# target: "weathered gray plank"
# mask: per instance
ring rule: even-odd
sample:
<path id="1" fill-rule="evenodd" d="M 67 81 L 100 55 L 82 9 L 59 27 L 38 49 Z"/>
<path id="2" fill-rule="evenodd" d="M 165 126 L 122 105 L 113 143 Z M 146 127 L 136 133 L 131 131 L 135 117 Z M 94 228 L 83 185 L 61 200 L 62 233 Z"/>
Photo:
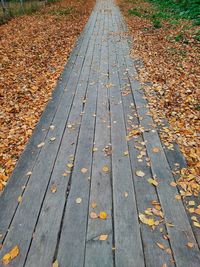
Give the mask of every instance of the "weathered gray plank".
<path id="1" fill-rule="evenodd" d="M 179 169 L 180 170 L 183 168 L 187 168 L 187 164 L 185 159 L 183 155 L 180 150 L 179 146 L 174 141 L 173 146 L 173 150 L 169 149 L 168 148 L 164 146 L 164 150 L 167 160 L 172 171 Z M 194 234 L 199 246 L 200 246 L 200 229 L 194 226 L 194 224 L 192 220 L 191 219 L 191 215 L 193 214 L 189 213 L 189 212 L 187 208 L 187 201 L 195 201 L 196 204 L 199 203 L 199 197 L 193 196 L 189 197 L 191 198 L 187 198 L 183 200 L 183 203 L 186 209 L 186 212 L 188 216 L 189 221 L 193 230 Z M 177 172 L 177 174 L 173 174 L 176 181 L 180 178 L 180 176 Z M 163 121 L 164 125 L 163 126 L 167 127 L 169 126 L 167 122 L 168 121 Z M 162 127 L 159 127 L 158 134 L 162 129 Z M 178 167 L 177 165 L 178 163 Z"/>
<path id="2" fill-rule="evenodd" d="M 75 157 L 74 167 L 71 180 L 71 185 L 62 226 L 61 232 L 61 236 L 58 248 L 57 258 L 60 266 L 83 266 L 84 264 L 85 247 L 86 237 L 86 231 L 88 216 L 89 195 L 90 185 L 90 179 L 87 177 L 91 177 L 92 153 L 94 139 L 95 121 L 94 113 L 96 113 L 97 92 L 98 86 L 99 67 L 101 43 L 101 35 L 98 34 L 94 55 L 91 71 L 91 74 L 88 89 L 87 100 L 87 104 L 85 107 L 85 112 L 81 126 L 79 137 L 79 140 Z M 98 19 L 100 20 L 99 33 L 101 32 L 101 27 L 103 27 L 103 21 L 104 17 L 101 12 Z M 83 167 L 89 170 L 85 173 L 80 172 Z M 81 203 L 77 205 L 76 200 L 77 198 L 81 198 Z"/>
<path id="3" fill-rule="evenodd" d="M 76 63 L 67 85 L 71 90 L 66 91 L 62 98 L 61 102 L 59 106 L 56 114 L 53 121 L 53 125 L 55 125 L 55 129 L 49 132 L 47 136 L 47 140 L 45 144 L 42 149 L 37 162 L 34 168 L 29 182 L 23 196 L 24 201 L 22 200 L 16 213 L 9 231 L 8 235 L 6 236 L 5 243 L 1 251 L 0 255 L 2 255 L 17 243 L 19 244 L 21 253 L 13 262 L 17 266 L 22 265 L 25 259 L 28 248 L 33 232 L 34 228 L 37 218 L 49 181 L 52 170 L 54 166 L 58 150 L 60 146 L 60 142 L 63 136 L 63 131 L 67 122 L 69 113 L 71 109 L 71 104 L 74 98 L 83 63 L 84 63 L 87 57 L 82 58 L 79 54 L 79 59 Z M 96 19 L 94 19 L 93 25 L 90 29 L 90 35 L 86 42 L 82 51 L 83 55 L 85 55 L 85 53 L 88 49 L 89 40 L 92 35 L 92 31 L 94 27 Z M 51 137 L 56 137 L 56 141 L 49 141 Z M 20 238 L 20 242 L 18 241 Z"/>
<path id="4" fill-rule="evenodd" d="M 69 123 L 76 126 L 74 129 L 66 128 L 63 137 L 58 155 L 44 202 L 35 231 L 33 239 L 26 262 L 26 266 L 35 266 L 36 262 L 41 266 L 49 266 L 52 264 L 58 240 L 59 240 L 59 233 L 62 222 L 62 216 L 64 211 L 67 195 L 67 191 L 69 186 L 70 176 L 64 177 L 61 175 L 67 170 L 66 166 L 67 162 L 73 162 L 69 160 L 70 156 L 75 154 L 77 140 L 79 133 L 82 116 L 79 115 L 84 111 L 84 106 L 87 105 L 84 101 L 87 90 L 89 76 L 95 41 L 95 37 L 90 41 L 90 48 L 87 53 L 85 62 L 79 81 L 78 88 L 69 117 Z M 51 194 L 51 186 L 56 185 L 57 190 L 56 194 Z M 95 28 L 96 32 L 98 24 Z M 51 227 L 51 232 L 48 231 Z M 92 35 L 95 36 L 95 32 Z"/>
<path id="5" fill-rule="evenodd" d="M 111 120 L 111 140 L 113 149 L 112 160 L 113 188 L 114 214 L 114 223 L 115 247 L 115 260 L 116 266 L 144 266 L 144 258 L 141 240 L 140 229 L 138 218 L 135 196 L 130 165 L 130 161 L 128 157 L 124 157 L 124 152 L 128 150 L 128 149 L 125 137 L 126 136 L 125 125 L 123 114 L 123 109 L 121 99 L 119 79 L 114 42 L 116 41 L 115 35 L 109 40 L 109 75 L 110 83 L 114 85 L 110 89 L 110 98 Z M 128 197 L 125 197 L 125 192 L 128 192 Z"/>
<path id="6" fill-rule="evenodd" d="M 139 212 L 144 214 L 144 211 L 148 208 L 152 208 L 151 202 L 154 201 L 160 202 L 159 201 L 155 187 L 149 184 L 147 180 L 152 176 L 150 167 L 147 164 L 146 160 L 147 156 L 143 157 L 142 161 L 139 162 L 137 157 L 140 153 L 139 154 L 140 150 L 137 150 L 136 147 L 143 147 L 143 151 L 145 151 L 145 146 L 141 145 L 144 141 L 141 135 L 136 138 L 128 142 L 129 154 L 131 162 L 133 179 L 134 179 L 135 192 L 137 201 L 137 204 Z M 162 238 L 166 232 L 165 225 L 161 224 L 153 231 L 149 226 L 142 224 L 141 227 L 141 233 L 143 242 L 143 246 L 146 266 L 152 267 L 157 266 L 162 266 L 165 262 L 169 266 L 173 266 L 173 258 L 163 250 L 162 250 L 155 244 L 158 242 L 163 244 L 166 248 L 170 247 L 169 241 Z M 135 105 L 133 99 L 131 91 L 129 95 L 122 96 L 122 100 L 126 125 L 127 133 L 136 126 L 137 127 L 139 126 L 138 117 L 137 119 Z M 127 76 L 126 65 L 124 61 L 123 54 L 122 45 L 123 47 L 124 38 L 119 36 L 118 42 L 115 42 L 116 46 L 116 52 L 118 61 L 119 71 L 119 75 L 121 88 L 125 89 L 130 88 L 129 80 Z M 136 173 L 137 170 L 142 170 L 146 175 L 142 178 L 137 176 Z M 120 29 L 118 22 L 118 17 L 116 13 L 115 24 L 119 32 Z M 161 226 L 163 229 L 162 234 L 160 231 Z"/>
<path id="7" fill-rule="evenodd" d="M 108 215 L 107 220 L 96 219 L 92 219 L 89 217 L 88 221 L 86 251 L 85 260 L 85 266 L 89 267 L 92 266 L 113 266 L 113 253 L 112 249 L 113 243 L 112 214 L 112 199 L 111 176 L 111 163 L 110 156 L 105 156 L 104 148 L 110 144 L 110 118 L 109 114 L 108 91 L 105 85 L 108 84 L 108 44 L 107 40 L 109 31 L 108 18 L 108 13 L 109 11 L 107 5 L 104 7 L 105 21 L 103 35 L 102 39 L 101 58 L 100 68 L 99 72 L 100 80 L 98 90 L 98 96 L 96 120 L 95 133 L 95 138 L 94 147 L 99 149 L 93 153 L 92 175 L 91 184 L 90 201 L 89 214 L 94 211 L 97 215 L 101 211 L 105 211 Z M 109 238 L 105 241 L 100 241 L 99 236 L 103 234 L 107 234 Z M 109 173 L 104 173 L 102 170 L 103 166 L 109 166 Z M 92 209 L 91 203 L 96 203 L 97 207 Z"/>

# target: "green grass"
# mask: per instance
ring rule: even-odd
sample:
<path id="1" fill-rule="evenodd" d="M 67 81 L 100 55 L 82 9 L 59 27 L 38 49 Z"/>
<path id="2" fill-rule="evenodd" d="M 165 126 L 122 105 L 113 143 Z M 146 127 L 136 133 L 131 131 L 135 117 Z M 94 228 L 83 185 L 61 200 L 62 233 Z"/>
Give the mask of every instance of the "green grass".
<path id="1" fill-rule="evenodd" d="M 73 7 L 71 7 L 63 8 L 62 7 L 56 10 L 57 11 L 52 11 L 51 14 L 65 16 L 71 14 L 75 12 L 75 8 Z"/>
<path id="2" fill-rule="evenodd" d="M 149 2 L 151 2 L 155 4 L 158 10 L 159 10 L 163 13 L 167 14 L 171 17 L 179 19 L 189 19 L 193 20 L 194 24 L 200 24 L 200 0 L 149 0 Z"/>
<path id="3" fill-rule="evenodd" d="M 134 15 L 140 17 L 146 18 L 151 20 L 154 27 L 154 28 L 158 28 L 162 27 L 160 20 L 168 20 L 171 25 L 175 25 L 179 24 L 178 20 L 181 19 L 189 19 L 193 21 L 193 25 L 200 25 L 200 0 L 146 0 L 154 4 L 151 8 L 145 7 L 136 7 L 132 8 L 127 12 L 131 15 Z M 130 0 L 128 1 L 134 4 L 136 4 L 144 1 L 136 0 Z"/>

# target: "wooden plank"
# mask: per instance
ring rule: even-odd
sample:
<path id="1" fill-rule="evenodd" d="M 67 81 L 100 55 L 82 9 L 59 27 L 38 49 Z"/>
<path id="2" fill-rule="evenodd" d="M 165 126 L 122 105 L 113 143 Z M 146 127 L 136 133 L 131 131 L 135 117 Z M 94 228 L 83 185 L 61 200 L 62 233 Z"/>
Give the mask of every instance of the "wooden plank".
<path id="1" fill-rule="evenodd" d="M 169 185 L 174 179 L 164 153 L 160 139 L 156 130 L 152 127 L 153 121 L 151 117 L 147 115 L 148 113 L 147 103 L 140 85 L 138 81 L 134 80 L 131 76 L 133 71 L 132 62 L 129 56 L 124 56 L 125 59 L 131 84 L 133 90 L 135 102 L 137 109 L 138 115 L 144 119 L 140 120 L 140 125 L 147 130 L 142 134 L 146 142 L 146 146 L 148 154 L 151 160 L 151 167 L 153 175 L 157 177 L 159 184 L 157 188 L 159 197 L 165 216 L 165 221 L 173 223 L 174 227 L 171 227 L 166 223 L 168 233 L 170 237 L 170 241 L 176 263 L 176 266 L 190 266 L 191 262 L 193 266 L 199 266 L 200 262 L 200 258 L 199 249 L 197 244 L 185 211 L 182 201 L 177 201 L 174 196 L 178 193 L 177 189 Z M 189 249 L 187 246 L 187 242 L 192 242 L 194 245 L 193 249 Z M 153 153 L 152 151 L 154 147 L 158 147 L 160 152 L 158 153 Z M 125 54 L 128 55 L 128 43 L 124 48 Z"/>
<path id="2" fill-rule="evenodd" d="M 85 112 L 81 126 L 79 138 L 71 181 L 71 185 L 69 195 L 67 200 L 65 213 L 64 215 L 57 255 L 54 256 L 58 261 L 60 266 L 84 266 L 84 260 L 86 236 L 86 231 L 88 216 L 89 195 L 90 185 L 90 179 L 87 177 L 91 177 L 92 153 L 93 148 L 95 124 L 95 118 L 94 113 L 96 114 L 97 91 L 98 87 L 99 71 L 101 40 L 101 27 L 103 27 L 103 23 L 104 17 L 102 13 L 100 13 L 98 18 L 101 24 L 98 30 L 98 35 L 95 47 L 94 59 L 92 65 L 87 97 L 87 106 L 85 106 Z M 77 198 L 82 200 L 80 204 L 75 203 Z M 82 168 L 88 169 L 86 173 L 81 172 Z"/>
<path id="3" fill-rule="evenodd" d="M 112 199 L 111 176 L 111 161 L 110 156 L 105 156 L 104 148 L 110 144 L 110 118 L 109 114 L 108 91 L 105 85 L 108 84 L 108 42 L 107 40 L 109 31 L 108 26 L 108 13 L 107 2 L 104 8 L 105 19 L 104 30 L 102 39 L 101 60 L 99 73 L 100 77 L 100 81 L 98 89 L 98 96 L 96 120 L 95 133 L 95 138 L 94 147 L 98 149 L 93 155 L 92 174 L 91 185 L 89 215 L 92 211 L 98 214 L 102 211 L 106 212 L 109 217 L 105 220 L 88 218 L 87 239 L 85 257 L 85 267 L 96 266 L 113 266 L 113 253 L 112 249 L 113 243 L 112 209 Z M 100 241 L 98 237 L 103 234 L 108 235 L 107 241 Z M 102 170 L 103 166 L 108 166 L 110 172 L 105 174 Z M 96 208 L 92 208 L 92 203 L 96 203 Z"/>
<path id="4" fill-rule="evenodd" d="M 79 52 L 85 39 L 84 35 L 81 35 L 74 50 L 69 59 L 61 76 L 58 81 L 57 85 L 52 95 L 52 98 L 47 105 L 42 115 L 40 120 L 36 126 L 32 136 L 19 160 L 17 165 L 4 191 L 1 196 L 0 201 L 0 240 L 2 243 L 4 239 L 10 224 L 17 209 L 19 204 L 17 200 L 19 195 L 23 194 L 24 190 L 23 186 L 27 185 L 29 178 L 26 173 L 32 171 L 34 165 L 37 159 L 41 149 L 37 148 L 38 144 L 44 141 L 49 130 L 49 127 L 51 124 L 66 87 L 67 82 L 69 78 L 71 72 L 75 63 Z M 92 22 L 91 18 L 87 25 L 86 34 Z"/>
<path id="5" fill-rule="evenodd" d="M 85 104 L 84 101 L 87 92 L 89 73 L 90 73 L 91 61 L 92 61 L 93 53 L 92 48 L 86 59 L 86 63 L 83 68 L 78 86 L 78 89 L 73 103 L 72 109 L 69 116 L 69 121 L 71 125 L 74 125 L 72 130 L 71 128 L 66 128 L 60 147 L 61 147 L 57 157 L 56 163 L 52 174 L 48 190 L 40 213 L 39 219 L 35 230 L 34 237 L 29 250 L 28 257 L 26 261 L 26 266 L 35 266 L 36 261 L 39 266 L 50 266 L 52 264 L 62 223 L 62 217 L 68 192 L 67 192 L 70 185 L 70 176 L 69 175 L 66 177 L 61 175 L 66 172 L 67 159 L 69 163 L 74 162 L 69 160 L 70 155 L 74 155 L 79 134 L 81 119 L 84 115 L 83 107 L 87 105 L 87 100 Z M 51 186 L 55 185 L 57 189 L 56 195 L 51 193 Z M 90 41 L 91 48 L 93 47 L 94 49 L 95 37 Z M 80 116 L 81 112 L 83 116 Z M 51 232 L 48 230 L 51 229 Z M 96 26 L 96 30 L 98 27 Z"/>
<path id="6" fill-rule="evenodd" d="M 78 65 L 75 65 L 76 68 L 74 68 L 67 85 L 71 90 L 66 92 L 63 97 L 57 112 L 53 121 L 53 125 L 55 125 L 55 129 L 47 134 L 47 139 L 48 143 L 45 144 L 42 149 L 37 162 L 34 168 L 30 179 L 24 194 L 23 199 L 19 206 L 7 236 L 6 235 L 5 243 L 1 251 L 0 255 L 2 255 L 17 243 L 19 244 L 21 253 L 13 262 L 17 266 L 23 265 L 30 242 L 40 209 L 49 181 L 54 165 L 63 135 L 63 131 L 66 126 L 68 120 L 68 116 L 71 109 L 71 104 L 74 98 L 76 92 L 78 81 L 80 77 L 81 69 L 83 63 L 87 64 L 87 53 L 85 58 L 79 56 L 80 60 Z M 94 20 L 93 26 L 90 30 L 90 36 L 85 46 L 85 53 L 88 49 L 92 50 L 92 43 L 88 46 L 89 39 L 92 35 L 93 28 L 96 20 Z M 51 137 L 56 137 L 55 141 L 49 141 Z M 88 69 L 86 67 L 84 74 L 88 73 Z"/>
<path id="7" fill-rule="evenodd" d="M 129 157 L 124 157 L 124 152 L 128 150 L 127 144 L 125 138 L 126 134 L 125 125 L 123 114 L 123 109 L 121 99 L 120 87 L 118 73 L 118 69 L 114 42 L 116 41 L 115 35 L 112 35 L 109 41 L 109 80 L 112 85 L 110 89 L 110 99 L 111 121 L 111 141 L 113 150 L 112 157 L 113 192 L 114 212 L 114 224 L 115 246 L 115 262 L 116 266 L 144 266 L 144 259 L 138 218 L 137 207 L 135 197 L 135 193 L 133 185 L 132 176 Z M 125 192 L 128 192 L 128 197 L 125 196 Z"/>
<path id="8" fill-rule="evenodd" d="M 177 170 L 177 169 L 180 170 L 183 168 L 187 168 L 187 164 L 185 159 L 179 148 L 178 144 L 174 142 L 173 145 L 173 150 L 169 149 L 165 146 L 163 147 L 167 160 L 172 171 Z M 183 200 L 184 207 L 185 207 L 188 218 L 192 228 L 196 239 L 199 246 L 200 248 L 200 229 L 194 226 L 194 222 L 191 219 L 192 214 L 190 213 L 189 212 L 187 208 L 188 206 L 187 202 L 190 200 L 191 201 L 195 201 L 195 203 L 198 203 L 199 201 L 199 197 L 193 196 L 190 197 Z M 175 180 L 178 181 L 180 177 L 181 176 L 177 173 L 178 174 L 173 173 Z M 163 123 L 163 127 L 168 127 L 169 125 L 166 120 Z M 161 130 L 162 132 L 162 127 L 159 127 L 158 131 L 159 135 Z M 177 165 L 178 163 L 178 167 Z"/>
<path id="9" fill-rule="evenodd" d="M 141 150 L 138 150 L 137 147 L 141 147 L 143 152 L 146 152 L 145 148 L 142 144 L 144 140 L 141 135 L 136 138 L 132 139 L 128 142 L 129 154 L 131 162 L 132 170 L 136 195 L 137 204 L 139 212 L 143 214 L 147 208 L 153 208 L 151 202 L 154 201 L 160 202 L 157 195 L 156 188 L 148 183 L 148 179 L 152 176 L 151 172 L 151 168 L 148 166 L 146 161 L 147 155 L 138 161 L 137 157 L 140 153 Z M 158 242 L 162 244 L 167 248 L 170 248 L 170 244 L 168 240 L 163 239 L 163 236 L 168 234 L 163 223 L 154 229 L 154 230 L 149 226 L 141 224 L 141 232 L 146 266 L 152 267 L 157 266 L 162 266 L 164 263 L 168 266 L 174 266 L 173 261 L 172 255 L 167 254 L 166 251 L 162 250 L 158 247 L 156 243 Z M 122 100 L 127 133 L 136 127 L 140 126 L 136 114 L 136 110 L 132 94 L 127 91 L 123 91 L 129 94 L 122 96 Z M 116 52 L 118 61 L 119 71 L 120 85 L 123 90 L 130 90 L 130 85 L 129 80 L 127 76 L 126 65 L 124 61 L 123 52 L 122 48 L 124 44 L 122 43 L 124 42 L 123 37 L 118 36 L 118 42 L 115 42 L 116 46 Z M 116 13 L 115 22 L 116 28 L 116 32 L 119 32 L 120 28 L 118 24 L 119 19 Z M 137 170 L 142 170 L 146 175 L 142 178 L 137 176 L 136 173 Z M 161 227 L 163 229 L 162 234 L 160 231 Z M 157 218 L 157 220 L 161 220 L 161 218 Z"/>

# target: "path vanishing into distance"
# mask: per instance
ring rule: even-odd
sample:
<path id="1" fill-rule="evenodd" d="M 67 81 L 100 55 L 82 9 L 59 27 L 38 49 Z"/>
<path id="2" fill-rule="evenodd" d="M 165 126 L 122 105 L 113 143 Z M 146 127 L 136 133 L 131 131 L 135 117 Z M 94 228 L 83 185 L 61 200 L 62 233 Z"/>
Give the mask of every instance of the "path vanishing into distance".
<path id="1" fill-rule="evenodd" d="M 173 151 L 163 147 L 159 134 L 151 116 L 134 64 L 134 60 L 129 57 L 130 44 L 125 24 L 118 8 L 112 0 L 97 0 L 96 5 L 82 34 L 81 34 L 54 92 L 24 152 L 21 157 L 7 186 L 0 198 L 0 238 L 2 245 L 0 252 L 0 266 L 31 267 L 48 267 L 52 266 L 67 267 L 113 267 L 167 267 L 171 266 L 184 267 L 200 267 L 200 232 L 195 229 L 188 215 L 182 200 L 175 198 L 178 193 L 173 170 L 177 165 L 184 166 L 184 160 L 176 146 Z"/>

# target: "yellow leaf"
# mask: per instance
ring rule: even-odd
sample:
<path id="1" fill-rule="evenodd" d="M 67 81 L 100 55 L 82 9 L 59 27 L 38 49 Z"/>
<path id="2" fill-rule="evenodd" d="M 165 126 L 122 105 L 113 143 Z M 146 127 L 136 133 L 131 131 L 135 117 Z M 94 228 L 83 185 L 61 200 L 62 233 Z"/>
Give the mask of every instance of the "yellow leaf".
<path id="1" fill-rule="evenodd" d="M 108 239 L 108 235 L 104 234 L 103 234 L 99 236 L 99 240 L 104 241 Z"/>
<path id="2" fill-rule="evenodd" d="M 149 183 L 155 186 L 158 186 L 158 182 L 154 179 L 153 178 L 149 178 L 148 181 Z"/>
<path id="3" fill-rule="evenodd" d="M 102 210 L 99 214 L 99 218 L 102 219 L 104 219 L 104 221 L 107 217 L 107 213 L 103 211 Z"/>
<path id="4" fill-rule="evenodd" d="M 200 215 L 200 208 L 197 209 L 196 208 L 194 212 L 199 215 Z"/>
<path id="5" fill-rule="evenodd" d="M 144 177 L 145 175 L 145 173 L 140 170 L 138 170 L 137 172 L 136 170 L 136 175 L 140 177 Z"/>
<path id="6" fill-rule="evenodd" d="M 83 201 L 82 200 L 81 198 L 77 198 L 76 201 L 77 204 L 79 204 Z"/>
<path id="7" fill-rule="evenodd" d="M 191 216 L 191 219 L 194 221 L 198 222 L 198 220 L 196 216 Z"/>
<path id="8" fill-rule="evenodd" d="M 175 197 L 176 200 L 181 200 L 181 196 L 177 194 Z"/>
<path id="9" fill-rule="evenodd" d="M 18 199 L 19 204 L 22 200 L 22 196 L 19 196 Z"/>
<path id="10" fill-rule="evenodd" d="M 200 224 L 199 223 L 194 221 L 193 223 L 194 225 L 195 226 L 199 228 L 200 228 Z"/>
<path id="11" fill-rule="evenodd" d="M 129 154 L 128 150 L 127 152 L 126 150 L 123 154 L 124 156 L 128 156 Z"/>
<path id="12" fill-rule="evenodd" d="M 71 169 L 73 168 L 73 164 L 72 163 L 68 163 L 67 166 L 70 170 Z"/>
<path id="13" fill-rule="evenodd" d="M 54 263 L 52 265 L 52 267 L 59 267 L 58 260 L 54 261 Z"/>
<path id="14" fill-rule="evenodd" d="M 193 248 L 194 246 L 195 245 L 191 242 L 188 242 L 187 245 L 189 248 Z"/>
<path id="15" fill-rule="evenodd" d="M 188 204 L 190 206 L 194 206 L 195 205 L 195 201 L 189 201 Z"/>
<path id="16" fill-rule="evenodd" d="M 91 206 L 93 209 L 96 208 L 97 205 L 96 202 L 92 202 Z"/>
<path id="17" fill-rule="evenodd" d="M 57 191 L 57 188 L 55 184 L 54 183 L 51 187 L 51 192 L 54 193 Z"/>
<path id="18" fill-rule="evenodd" d="M 189 208 L 188 210 L 190 213 L 194 213 L 195 211 L 195 209 L 193 208 Z"/>
<path id="19" fill-rule="evenodd" d="M 104 171 L 102 172 L 108 173 L 109 171 L 109 167 L 106 165 L 104 165 L 102 169 Z"/>
<path id="20" fill-rule="evenodd" d="M 19 248 L 20 247 L 16 246 L 12 248 L 11 251 L 4 255 L 2 261 L 4 265 L 5 263 L 5 265 L 9 263 L 12 259 L 16 258 L 19 254 Z"/>
<path id="21" fill-rule="evenodd" d="M 57 139 L 55 137 L 51 137 L 50 140 L 51 141 L 55 141 Z"/>
<path id="22" fill-rule="evenodd" d="M 155 224 L 154 219 L 148 219 L 145 215 L 140 213 L 139 216 L 139 218 L 141 222 L 150 226 L 156 225 Z"/>

